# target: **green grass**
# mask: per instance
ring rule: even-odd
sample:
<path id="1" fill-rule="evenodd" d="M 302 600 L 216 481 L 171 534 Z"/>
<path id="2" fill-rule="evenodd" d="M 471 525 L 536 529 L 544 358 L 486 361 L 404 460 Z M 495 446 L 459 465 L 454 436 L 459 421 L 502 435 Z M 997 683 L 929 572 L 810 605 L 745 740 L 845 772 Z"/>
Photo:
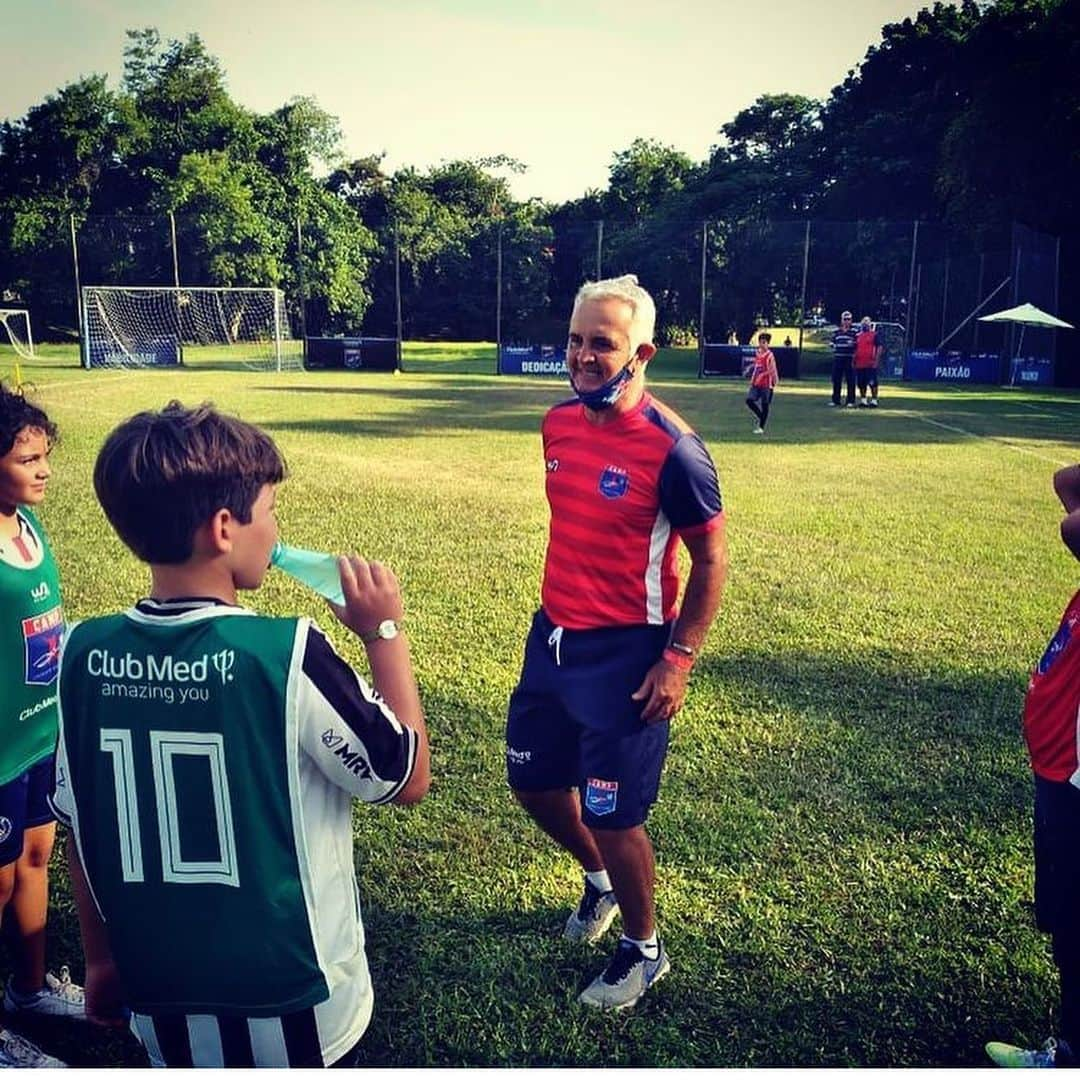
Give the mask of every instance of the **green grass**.
<path id="1" fill-rule="evenodd" d="M 1031 926 L 1030 779 L 1018 723 L 1026 678 L 1077 583 L 1076 565 L 1057 539 L 1059 514 L 1049 481 L 1056 464 L 1077 460 L 1078 395 L 884 385 L 880 411 L 830 411 L 824 382 L 781 383 L 767 438 L 753 438 L 741 382 L 696 380 L 696 354 L 673 349 L 653 362 L 652 388 L 702 433 L 721 471 L 732 567 L 723 605 L 678 720 L 651 831 L 657 848 L 659 922 L 672 958 L 672 974 L 631 1014 L 608 1018 L 581 1009 L 574 997 L 603 964 L 603 954 L 562 943 L 556 933 L 580 886 L 574 866 L 528 822 L 504 785 L 503 724 L 529 618 L 537 601 L 547 521 L 538 430 L 544 408 L 567 395 L 564 383 L 483 375 L 484 347 L 409 350 L 404 375 L 204 371 L 82 372 L 61 352 L 23 369 L 63 431 L 45 516 L 62 571 L 70 619 L 125 605 L 146 590 L 146 573 L 108 530 L 89 486 L 94 455 L 108 429 L 136 409 L 209 399 L 272 432 L 292 470 L 277 499 L 283 537 L 297 544 L 360 552 L 390 562 L 404 583 L 409 631 L 432 738 L 434 788 L 416 809 L 356 809 L 356 853 L 377 1005 L 361 1059 L 373 1066 L 980 1066 L 985 1039 L 1042 1041 L 1057 988 L 1047 944 Z M 348 659 L 363 666 L 362 650 L 313 597 L 273 571 L 252 603 L 266 612 L 313 612 Z M 49 1027 L 41 1041 L 80 1064 L 140 1063 L 130 1043 Z M 72 903 L 58 855 L 49 936 L 50 959 L 81 972 Z"/>

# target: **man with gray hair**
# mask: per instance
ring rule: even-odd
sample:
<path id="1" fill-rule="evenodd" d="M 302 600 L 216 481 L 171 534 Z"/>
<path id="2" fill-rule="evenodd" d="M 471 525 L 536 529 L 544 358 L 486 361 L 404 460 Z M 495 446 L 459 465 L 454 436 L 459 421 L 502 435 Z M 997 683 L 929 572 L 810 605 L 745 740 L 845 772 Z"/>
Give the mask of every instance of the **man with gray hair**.
<path id="1" fill-rule="evenodd" d="M 831 342 L 833 353 L 831 407 L 841 407 L 841 384 L 846 382 L 846 407 L 855 408 L 855 387 L 853 367 L 857 333 L 852 325 L 852 315 L 850 311 L 844 311 L 841 316 L 840 325 L 833 335 Z"/>
<path id="2" fill-rule="evenodd" d="M 689 676 L 719 605 L 727 564 L 724 518 L 717 472 L 702 441 L 677 414 L 646 392 L 645 368 L 654 355 L 655 303 L 632 275 L 582 285 L 573 305 L 566 356 L 573 398 L 550 409 L 542 424 L 550 525 L 541 596 L 526 642 L 522 676 L 510 700 L 507 729 L 507 775 L 515 795 L 538 825 L 577 859 L 585 874 L 583 896 L 565 924 L 564 937 L 587 944 L 598 942 L 621 911 L 623 935 L 610 961 L 579 997 L 583 1003 L 603 1009 L 628 1009 L 671 967 L 654 925 L 654 851 L 643 824 L 658 793 L 671 720 L 683 703 Z M 690 552 L 691 568 L 680 612 L 677 550 L 680 539 Z"/>

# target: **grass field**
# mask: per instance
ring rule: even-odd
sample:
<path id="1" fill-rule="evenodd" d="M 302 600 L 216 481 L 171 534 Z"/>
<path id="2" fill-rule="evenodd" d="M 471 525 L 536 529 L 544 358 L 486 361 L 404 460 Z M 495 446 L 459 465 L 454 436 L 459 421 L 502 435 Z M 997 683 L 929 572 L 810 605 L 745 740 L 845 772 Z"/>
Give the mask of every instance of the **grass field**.
<path id="1" fill-rule="evenodd" d="M 884 385 L 880 411 L 829 410 L 823 381 L 781 384 L 766 439 L 752 437 L 742 383 L 697 381 L 694 355 L 666 351 L 651 367 L 652 389 L 698 429 L 718 463 L 727 511 L 732 568 L 723 606 L 676 723 L 660 799 L 649 822 L 658 853 L 658 917 L 673 963 L 670 976 L 629 1015 L 597 1015 L 574 1002 L 605 956 L 561 941 L 557 932 L 580 887 L 573 865 L 524 818 L 504 784 L 502 724 L 530 615 L 536 604 L 547 528 L 538 422 L 566 385 L 478 374 L 483 351 L 464 357 L 433 349 L 407 355 L 404 375 L 193 371 L 81 372 L 62 350 L 22 369 L 63 431 L 44 517 L 60 562 L 70 619 L 124 606 L 146 590 L 147 575 L 109 531 L 89 485 L 94 455 L 108 429 L 136 409 L 207 399 L 266 428 L 283 447 L 292 473 L 277 498 L 283 538 L 302 546 L 357 551 L 392 564 L 404 584 L 408 626 L 431 733 L 434 781 L 430 797 L 416 809 L 356 809 L 356 856 L 377 1002 L 361 1060 L 375 1066 L 955 1066 L 984 1064 L 984 1040 L 1041 1041 L 1051 1030 L 1057 989 L 1046 942 L 1032 929 L 1029 776 L 1018 721 L 1027 676 L 1077 584 L 1077 566 L 1057 539 L 1059 511 L 1049 484 L 1055 467 L 1077 460 L 1080 395 Z M 314 613 L 349 660 L 363 665 L 362 650 L 313 597 L 272 571 L 252 604 L 271 613 Z M 80 1064 L 140 1064 L 140 1052 L 125 1040 L 51 1027 L 34 1031 L 48 1048 Z M 49 937 L 50 960 L 81 974 L 75 917 L 58 855 Z"/>

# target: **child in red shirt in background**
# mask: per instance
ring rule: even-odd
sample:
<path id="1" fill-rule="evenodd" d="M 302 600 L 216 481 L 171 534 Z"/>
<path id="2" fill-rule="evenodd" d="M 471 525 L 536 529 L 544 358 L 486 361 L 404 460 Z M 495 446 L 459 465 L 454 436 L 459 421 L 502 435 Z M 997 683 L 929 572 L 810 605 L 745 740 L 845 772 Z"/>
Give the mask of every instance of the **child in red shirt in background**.
<path id="1" fill-rule="evenodd" d="M 779 378 L 774 354 L 769 347 L 771 335 L 765 331 L 758 334 L 758 346 L 750 373 L 750 385 L 746 401 L 747 406 L 758 419 L 752 433 L 760 435 L 764 434 L 774 390 Z"/>
<path id="2" fill-rule="evenodd" d="M 1070 601 L 1058 629 L 1031 675 L 1024 708 L 1023 726 L 1034 776 L 1035 915 L 1037 928 L 1049 934 L 1060 981 L 1059 1034 L 1040 1049 L 1029 1049 L 998 1042 L 987 1043 L 986 1051 L 995 1064 L 1006 1067 L 1076 1067 L 1080 1048 L 1080 591 Z M 1054 477 L 1054 487 L 1067 513 L 1061 525 L 1061 538 L 1072 553 L 1080 560 L 1080 464 L 1059 470 Z"/>

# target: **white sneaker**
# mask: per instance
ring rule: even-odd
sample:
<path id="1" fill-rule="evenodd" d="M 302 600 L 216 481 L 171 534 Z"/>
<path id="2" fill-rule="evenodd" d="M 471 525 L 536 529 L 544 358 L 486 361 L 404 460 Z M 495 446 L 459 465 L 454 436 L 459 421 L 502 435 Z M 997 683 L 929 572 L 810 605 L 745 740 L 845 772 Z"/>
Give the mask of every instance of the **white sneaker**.
<path id="1" fill-rule="evenodd" d="M 567 940 L 590 944 L 600 939 L 607 931 L 619 910 L 613 889 L 602 893 L 586 879 L 582 898 L 577 909 L 569 915 L 562 935 Z"/>
<path id="2" fill-rule="evenodd" d="M 30 1041 L 8 1030 L 0 1029 L 0 1068 L 68 1068 L 67 1063 L 47 1054 Z"/>
<path id="3" fill-rule="evenodd" d="M 764 435 L 765 431 L 761 426 L 757 426 L 752 429 L 752 433 L 756 435 Z"/>
<path id="4" fill-rule="evenodd" d="M 879 407 L 879 403 L 877 398 L 872 398 L 869 402 L 869 407 L 874 408 Z"/>
<path id="5" fill-rule="evenodd" d="M 646 992 L 649 988 L 670 970 L 670 964 L 662 942 L 659 943 L 657 959 L 650 960 L 632 943 L 624 939 L 619 944 L 607 967 L 579 996 L 579 1002 L 598 1008 L 608 1010 L 620 1010 L 632 1007 Z"/>
<path id="6" fill-rule="evenodd" d="M 11 978 L 8 979 L 3 998 L 3 1008 L 7 1013 L 19 1015 L 50 1016 L 82 1020 L 86 1019 L 84 988 L 72 982 L 68 966 L 62 966 L 58 977 L 48 972 L 45 976 L 45 987 L 34 995 L 24 996 L 14 991 Z"/>

